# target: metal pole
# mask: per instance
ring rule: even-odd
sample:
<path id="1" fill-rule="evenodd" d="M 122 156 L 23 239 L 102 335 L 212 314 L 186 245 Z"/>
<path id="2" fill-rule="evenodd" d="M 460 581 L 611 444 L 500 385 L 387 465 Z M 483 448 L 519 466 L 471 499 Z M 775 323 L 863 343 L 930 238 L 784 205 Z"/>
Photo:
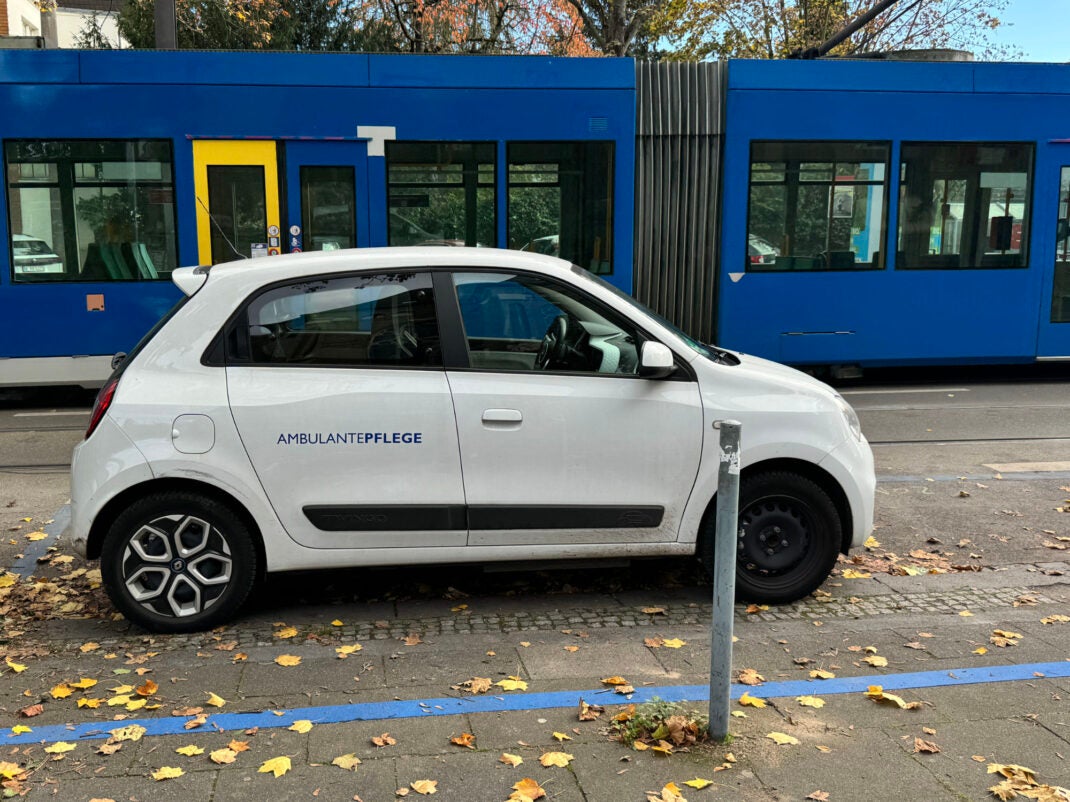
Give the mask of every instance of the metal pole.
<path id="1" fill-rule="evenodd" d="M 157 50 L 177 50 L 175 0 L 155 0 L 154 10 L 155 32 L 155 45 Z"/>
<path id="2" fill-rule="evenodd" d="M 714 428 L 719 430 L 720 454 L 716 507 L 716 524 L 714 540 L 713 601 L 711 621 L 711 659 L 709 701 L 709 724 L 711 737 L 721 741 L 727 737 L 730 714 L 730 691 L 732 667 L 732 648 L 738 519 L 741 424 L 733 420 L 715 421 Z"/>

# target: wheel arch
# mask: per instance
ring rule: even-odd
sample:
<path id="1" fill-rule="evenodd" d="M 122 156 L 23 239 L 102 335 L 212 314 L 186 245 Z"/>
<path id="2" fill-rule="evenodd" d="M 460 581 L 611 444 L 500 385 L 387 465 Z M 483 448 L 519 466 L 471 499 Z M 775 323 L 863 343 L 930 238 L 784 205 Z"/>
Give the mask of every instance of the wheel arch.
<path id="1" fill-rule="evenodd" d="M 748 465 L 741 470 L 741 479 L 754 475 L 770 472 L 788 472 L 797 474 L 812 481 L 828 494 L 840 518 L 841 526 L 840 553 L 847 554 L 851 544 L 853 528 L 853 518 L 851 508 L 845 492 L 837 480 L 828 472 L 814 463 L 799 459 L 789 458 L 772 458 Z M 716 515 L 716 493 L 710 500 L 704 513 L 700 533 L 707 531 L 707 523 Z"/>
<path id="2" fill-rule="evenodd" d="M 253 536 L 253 544 L 257 551 L 258 581 L 265 571 L 265 548 L 262 534 L 256 520 L 244 505 L 229 493 L 205 482 L 183 478 L 162 478 L 145 481 L 128 487 L 111 499 L 103 506 L 94 519 L 87 538 L 86 555 L 87 559 L 99 559 L 105 537 L 117 518 L 131 503 L 152 494 L 173 491 L 191 492 L 213 500 L 226 506 L 243 521 Z"/>

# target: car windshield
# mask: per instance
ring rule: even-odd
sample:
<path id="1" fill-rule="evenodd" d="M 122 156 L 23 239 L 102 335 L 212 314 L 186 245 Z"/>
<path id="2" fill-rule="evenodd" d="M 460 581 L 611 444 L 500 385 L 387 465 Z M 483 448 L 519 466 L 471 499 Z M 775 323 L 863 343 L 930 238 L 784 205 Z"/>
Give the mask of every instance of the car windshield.
<path id="1" fill-rule="evenodd" d="M 573 264 L 572 271 L 590 281 L 609 291 L 656 321 L 675 335 L 694 351 L 702 356 L 715 361 L 721 361 L 721 354 L 715 349 L 692 338 L 662 316 L 618 288 L 579 266 Z"/>
<path id="2" fill-rule="evenodd" d="M 15 240 L 13 244 L 13 249 L 16 256 L 43 255 L 50 255 L 51 251 L 49 247 L 44 241 L 38 240 Z"/>

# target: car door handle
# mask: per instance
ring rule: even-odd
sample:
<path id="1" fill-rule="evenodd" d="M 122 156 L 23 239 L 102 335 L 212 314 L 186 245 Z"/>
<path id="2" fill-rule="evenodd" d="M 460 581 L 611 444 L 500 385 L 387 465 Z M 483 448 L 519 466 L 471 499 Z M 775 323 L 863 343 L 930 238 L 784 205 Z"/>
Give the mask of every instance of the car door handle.
<path id="1" fill-rule="evenodd" d="M 519 425 L 522 421 L 522 415 L 519 410 L 511 409 L 503 409 L 498 408 L 484 410 L 482 420 L 484 424 L 510 424 Z"/>

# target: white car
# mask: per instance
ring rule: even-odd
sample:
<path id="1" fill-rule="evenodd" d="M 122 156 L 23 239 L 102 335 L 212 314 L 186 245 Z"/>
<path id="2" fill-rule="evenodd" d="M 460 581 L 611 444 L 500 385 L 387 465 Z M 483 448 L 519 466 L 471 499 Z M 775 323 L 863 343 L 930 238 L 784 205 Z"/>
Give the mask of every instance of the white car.
<path id="1" fill-rule="evenodd" d="M 840 552 L 861 544 L 872 529 L 875 482 L 871 452 L 850 406 L 828 386 L 785 366 L 699 344 L 603 281 L 560 259 L 499 249 L 409 247 L 334 251 L 176 270 L 172 278 L 187 296 L 125 359 L 99 394 L 85 441 L 75 449 L 72 471 L 72 534 L 79 553 L 100 561 L 106 589 L 122 614 L 152 631 L 205 629 L 233 616 L 263 573 L 330 567 L 619 556 L 712 555 L 713 514 L 720 453 L 715 420 L 742 421 L 738 591 L 747 600 L 784 603 L 810 593 L 824 581 Z"/>

